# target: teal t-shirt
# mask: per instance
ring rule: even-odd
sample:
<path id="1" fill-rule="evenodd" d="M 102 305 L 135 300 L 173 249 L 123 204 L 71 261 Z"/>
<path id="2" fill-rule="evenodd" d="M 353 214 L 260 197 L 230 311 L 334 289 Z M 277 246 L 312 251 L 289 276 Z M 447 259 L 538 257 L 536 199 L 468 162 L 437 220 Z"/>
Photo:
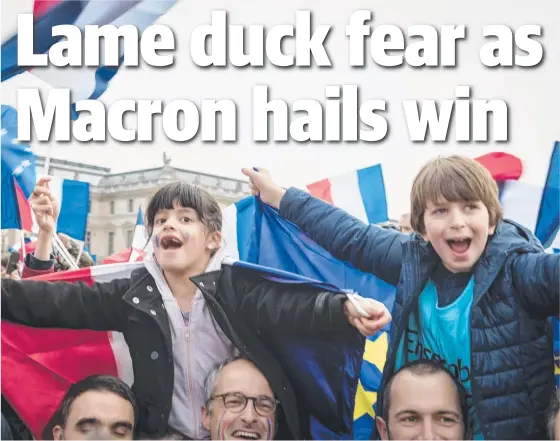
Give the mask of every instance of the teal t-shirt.
<path id="1" fill-rule="evenodd" d="M 414 315 L 410 316 L 407 330 L 400 342 L 396 362 L 396 370 L 404 364 L 404 338 L 408 338 L 408 362 L 423 359 L 438 361 L 445 361 L 445 366 L 463 385 L 467 391 L 469 410 L 473 427 L 474 439 L 484 439 L 480 431 L 472 403 L 471 388 L 470 316 L 474 290 L 474 279 L 472 276 L 467 285 L 459 297 L 452 303 L 443 307 L 438 307 L 438 298 L 436 286 L 430 279 L 419 296 L 418 317 L 419 325 Z"/>

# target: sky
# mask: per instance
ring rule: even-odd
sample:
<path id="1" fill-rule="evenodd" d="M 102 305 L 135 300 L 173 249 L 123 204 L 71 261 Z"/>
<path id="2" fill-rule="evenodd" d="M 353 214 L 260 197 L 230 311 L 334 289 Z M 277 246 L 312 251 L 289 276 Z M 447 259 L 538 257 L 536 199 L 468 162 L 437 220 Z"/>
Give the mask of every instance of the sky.
<path id="1" fill-rule="evenodd" d="M 431 0 L 428 4 L 416 1 L 312 0 L 256 0 L 191 2 L 181 0 L 158 22 L 172 28 L 176 39 L 175 63 L 170 67 L 161 69 L 143 65 L 138 68 L 121 69 L 102 98 L 107 107 L 120 99 L 162 99 L 164 103 L 184 98 L 199 104 L 202 99 L 232 99 L 237 105 L 238 130 L 236 143 L 202 143 L 199 137 L 187 143 L 171 142 L 156 125 L 155 141 L 151 143 L 119 143 L 110 139 L 103 143 L 32 143 L 33 148 L 38 154 L 109 167 L 115 172 L 160 166 L 163 150 L 171 157 L 172 166 L 241 179 L 241 167 L 267 167 L 280 185 L 302 187 L 319 179 L 381 163 L 388 197 L 390 217 L 395 218 L 408 210 L 408 197 L 414 175 L 425 162 L 434 156 L 455 153 L 475 157 L 491 151 L 503 151 L 519 156 L 524 162 L 523 180 L 539 185 L 544 181 L 547 161 L 554 141 L 560 139 L 559 111 L 560 91 L 558 76 L 560 65 L 560 52 L 554 49 L 560 33 L 554 18 L 560 16 L 560 4 L 553 0 L 530 2 L 519 0 L 454 2 Z M 271 99 L 283 99 L 289 103 L 299 99 L 314 99 L 324 103 L 325 85 L 357 84 L 360 90 L 362 102 L 379 98 L 389 103 L 385 115 L 389 125 L 389 133 L 381 143 L 257 143 L 252 140 L 252 88 L 257 84 L 269 84 Z M 263 68 L 200 68 L 191 60 L 189 48 L 191 32 L 199 25 L 210 23 L 212 9 L 227 9 L 230 24 L 264 24 L 267 29 L 275 25 L 295 23 L 295 10 L 312 10 L 314 25 L 329 24 L 333 26 L 326 46 L 334 66 L 330 68 L 279 68 L 269 64 Z M 345 35 L 345 27 L 352 12 L 359 9 L 373 10 L 373 29 L 382 24 L 395 24 L 406 32 L 407 27 L 416 24 L 466 24 L 468 38 L 459 44 L 457 68 L 386 68 L 373 64 L 366 50 L 367 67 L 351 68 L 348 61 L 348 42 Z M 502 99 L 508 103 L 510 136 L 508 143 L 457 143 L 452 129 L 446 143 L 410 142 L 401 101 L 407 99 L 454 99 L 456 85 L 470 85 L 472 99 Z M 480 63 L 479 50 L 483 43 L 482 26 L 499 23 L 515 28 L 525 24 L 543 25 L 544 60 L 538 67 L 489 69 Z M 27 72 L 2 84 L 2 103 L 16 107 L 17 88 L 36 87 L 48 92 L 50 86 Z M 15 15 L 29 0 L 19 1 L 2 2 L 2 41 L 15 31 Z"/>

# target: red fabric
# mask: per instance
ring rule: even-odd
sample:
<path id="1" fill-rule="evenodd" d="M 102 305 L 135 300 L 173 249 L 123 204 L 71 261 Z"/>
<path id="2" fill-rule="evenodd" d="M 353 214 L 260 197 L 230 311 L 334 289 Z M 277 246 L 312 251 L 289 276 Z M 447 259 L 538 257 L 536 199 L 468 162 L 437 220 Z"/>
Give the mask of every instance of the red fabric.
<path id="1" fill-rule="evenodd" d="M 523 168 L 521 160 L 517 156 L 502 152 L 494 152 L 475 158 L 478 162 L 486 167 L 491 173 L 494 179 L 499 182 L 507 180 L 518 180 L 522 173 Z"/>
<path id="2" fill-rule="evenodd" d="M 50 269 L 46 270 L 36 270 L 31 268 L 24 264 L 21 277 L 23 279 L 42 276 L 47 275 L 54 273 L 54 264 Z M 27 244 L 26 246 L 26 251 L 27 249 Z"/>
<path id="3" fill-rule="evenodd" d="M 25 231 L 31 231 L 33 226 L 33 221 L 31 213 L 31 209 L 29 203 L 17 181 L 14 178 L 14 185 L 19 213 L 21 229 Z"/>
<path id="4" fill-rule="evenodd" d="M 124 250 L 113 254 L 109 256 L 103 260 L 103 264 L 125 263 L 129 261 L 133 248 L 128 248 Z M 135 261 L 141 261 L 145 257 L 146 253 L 141 250 L 136 250 L 139 254 Z"/>
<path id="5" fill-rule="evenodd" d="M 53 415 L 70 385 L 90 375 L 96 374 L 119 375 L 109 338 L 110 333 L 82 330 L 39 329 L 27 327 L 2 321 L 1 331 L 2 351 L 1 357 L 2 369 L 1 385 L 2 393 L 36 438 L 41 439 L 43 430 Z M 93 281 L 90 269 L 86 268 L 74 271 L 45 274 L 37 279 L 44 280 L 82 281 L 91 285 Z"/>
<path id="6" fill-rule="evenodd" d="M 323 200 L 333 205 L 333 201 L 331 191 L 331 184 L 329 179 L 323 179 L 307 186 L 308 189 L 311 195 L 318 198 Z"/>
<path id="7" fill-rule="evenodd" d="M 35 19 L 43 15 L 50 9 L 60 3 L 63 0 L 35 0 L 34 5 L 33 13 Z"/>

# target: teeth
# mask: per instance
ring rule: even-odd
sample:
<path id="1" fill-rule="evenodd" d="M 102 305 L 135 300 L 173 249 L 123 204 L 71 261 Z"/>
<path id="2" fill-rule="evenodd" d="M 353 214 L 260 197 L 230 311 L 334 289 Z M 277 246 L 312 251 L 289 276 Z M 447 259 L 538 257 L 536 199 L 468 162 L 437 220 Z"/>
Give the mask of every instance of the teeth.
<path id="1" fill-rule="evenodd" d="M 173 245 L 175 245 L 179 247 L 183 245 L 182 244 L 178 239 L 174 238 L 164 238 L 162 241 L 162 246 L 165 248 L 167 248 Z"/>
<path id="2" fill-rule="evenodd" d="M 242 437 L 246 438 L 255 439 L 255 440 L 259 438 L 257 434 L 255 433 L 243 431 L 235 431 L 233 435 L 237 437 Z"/>

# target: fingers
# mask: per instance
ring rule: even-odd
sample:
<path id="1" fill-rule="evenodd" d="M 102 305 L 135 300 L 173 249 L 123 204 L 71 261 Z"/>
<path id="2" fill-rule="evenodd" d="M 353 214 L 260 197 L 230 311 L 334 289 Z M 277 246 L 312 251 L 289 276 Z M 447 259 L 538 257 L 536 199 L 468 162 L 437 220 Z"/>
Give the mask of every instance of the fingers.
<path id="1" fill-rule="evenodd" d="M 42 216 L 45 215 L 53 217 L 53 211 L 52 206 L 41 206 L 43 207 L 38 207 L 34 209 L 34 213 L 36 217 L 39 224 L 42 222 Z"/>
<path id="2" fill-rule="evenodd" d="M 50 182 L 52 178 L 50 177 L 43 177 L 39 179 L 36 184 L 36 187 L 47 187 L 48 189 L 48 183 Z"/>
<path id="3" fill-rule="evenodd" d="M 246 168 L 242 168 L 242 173 L 250 178 L 249 181 L 249 186 L 251 193 L 255 196 L 259 196 L 260 192 L 259 188 L 256 184 L 262 176 L 263 172 L 264 173 L 268 174 L 268 171 L 265 169 L 257 167 L 253 167 L 252 169 Z"/>
<path id="4" fill-rule="evenodd" d="M 385 306 L 383 303 L 376 301 L 372 299 L 366 299 L 362 298 L 362 300 L 360 304 L 364 310 L 368 315 L 369 318 L 379 318 L 387 311 Z"/>
<path id="5" fill-rule="evenodd" d="M 31 208 L 39 224 L 43 224 L 44 216 L 49 216 L 54 217 L 54 199 L 48 192 L 42 192 L 39 197 L 35 196 L 31 201 Z"/>
<path id="6" fill-rule="evenodd" d="M 346 315 L 347 315 L 351 324 L 364 336 L 371 336 L 378 332 L 384 327 L 390 323 L 392 319 L 391 315 L 383 303 L 368 298 L 364 298 L 356 295 L 353 298 L 359 303 L 360 307 L 368 316 L 362 316 L 359 312 L 354 304 L 350 301 L 346 301 L 344 306 Z"/>
<path id="7" fill-rule="evenodd" d="M 255 167 L 251 168 L 244 168 L 242 169 L 242 173 L 250 178 L 258 178 L 259 174 L 264 174 L 269 175 L 269 173 L 267 169 L 260 167 Z"/>
<path id="8" fill-rule="evenodd" d="M 367 337 L 371 336 L 382 330 L 386 325 L 390 323 L 390 318 L 388 321 L 386 315 L 381 319 L 371 319 L 362 317 L 353 319 L 355 320 L 354 325 L 359 332 L 363 335 Z"/>
<path id="9" fill-rule="evenodd" d="M 361 319 L 357 318 L 355 319 L 354 320 L 354 326 L 363 336 L 368 337 L 374 333 L 376 332 L 370 332 L 370 330 L 362 323 Z"/>

